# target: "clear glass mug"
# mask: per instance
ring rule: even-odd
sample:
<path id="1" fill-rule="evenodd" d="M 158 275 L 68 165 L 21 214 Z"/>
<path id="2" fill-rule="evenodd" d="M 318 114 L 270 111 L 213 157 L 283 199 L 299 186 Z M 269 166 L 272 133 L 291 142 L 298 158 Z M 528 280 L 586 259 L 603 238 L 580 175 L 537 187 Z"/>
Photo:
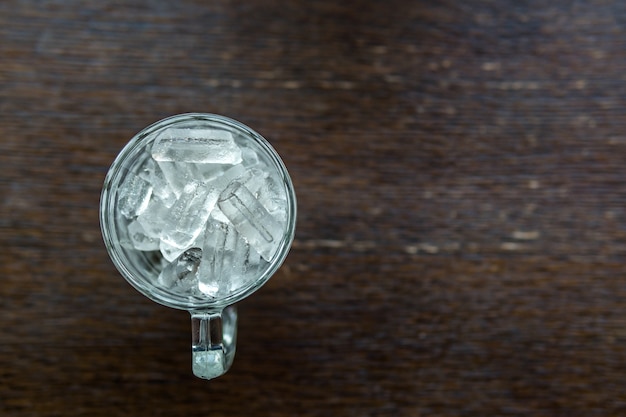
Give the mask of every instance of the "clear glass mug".
<path id="1" fill-rule="evenodd" d="M 296 213 L 296 200 L 292 182 L 284 165 L 276 152 L 263 137 L 248 127 L 234 120 L 213 114 L 190 113 L 173 116 L 154 123 L 134 136 L 115 159 L 105 179 L 100 202 L 100 219 L 103 238 L 110 257 L 122 276 L 141 293 L 156 302 L 169 307 L 190 311 L 192 320 L 192 366 L 194 374 L 200 378 L 211 379 L 224 374 L 232 364 L 236 347 L 237 319 L 236 303 L 261 287 L 278 269 L 286 257 L 294 237 Z"/>

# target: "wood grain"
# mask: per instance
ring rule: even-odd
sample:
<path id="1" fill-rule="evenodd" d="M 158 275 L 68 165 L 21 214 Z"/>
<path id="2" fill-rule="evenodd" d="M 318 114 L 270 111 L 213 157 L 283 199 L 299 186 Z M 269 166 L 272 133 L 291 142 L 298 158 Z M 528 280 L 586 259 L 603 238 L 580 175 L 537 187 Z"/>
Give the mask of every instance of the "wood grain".
<path id="1" fill-rule="evenodd" d="M 561 1 L 286 1 L 56 1 L 8 0 L 0 3 L 0 350 L 0 413 L 4 416 L 238 416 L 617 416 L 626 414 L 626 287 L 624 261 L 626 250 L 626 3 L 615 0 Z M 277 148 L 294 179 L 299 205 L 296 241 L 284 266 L 263 289 L 241 303 L 238 351 L 230 373 L 210 383 L 191 375 L 189 315 L 154 304 L 132 289 L 113 268 L 99 235 L 98 206 L 103 177 L 117 153 L 138 130 L 167 115 L 190 111 L 218 113 L 240 120 L 262 133 Z"/>

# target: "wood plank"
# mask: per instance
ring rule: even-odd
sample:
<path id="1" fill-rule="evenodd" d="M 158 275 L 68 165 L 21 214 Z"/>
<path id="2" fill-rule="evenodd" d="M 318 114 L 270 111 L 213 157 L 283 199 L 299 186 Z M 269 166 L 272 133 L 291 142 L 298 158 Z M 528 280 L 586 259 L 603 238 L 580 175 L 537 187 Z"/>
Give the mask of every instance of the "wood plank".
<path id="1" fill-rule="evenodd" d="M 7 0 L 0 4 L 0 217 L 0 414 L 8 416 L 214 415 L 317 416 L 519 415 L 610 416 L 626 413 L 626 291 L 623 262 L 626 251 L 626 71 L 626 4 L 618 1 L 464 1 L 309 2 L 247 1 L 114 2 Z M 218 113 L 240 120 L 262 133 L 280 153 L 294 180 L 299 204 L 297 236 L 287 262 L 263 289 L 241 303 L 238 352 L 229 374 L 209 383 L 191 374 L 189 314 L 153 304 L 127 285 L 110 262 L 100 236 L 97 204 L 105 173 L 119 150 L 138 130 L 168 115 L 191 111 Z"/>

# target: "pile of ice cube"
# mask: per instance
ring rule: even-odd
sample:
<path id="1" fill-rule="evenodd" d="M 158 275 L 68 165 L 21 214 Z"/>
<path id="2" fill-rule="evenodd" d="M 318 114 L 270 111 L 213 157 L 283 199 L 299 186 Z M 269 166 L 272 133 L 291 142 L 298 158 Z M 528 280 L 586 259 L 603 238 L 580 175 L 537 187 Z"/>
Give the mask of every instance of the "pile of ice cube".
<path id="1" fill-rule="evenodd" d="M 286 196 L 280 175 L 254 141 L 235 135 L 229 131 L 216 129 L 171 127 L 159 134 L 149 150 L 150 155 L 140 162 L 138 168 L 131 168 L 118 190 L 117 201 L 121 224 L 126 227 L 128 238 L 122 244 L 131 250 L 146 251 L 160 251 L 164 264 L 156 285 L 182 295 L 193 295 L 214 297 L 232 292 L 255 280 L 276 254 L 282 240 L 286 224 Z"/>

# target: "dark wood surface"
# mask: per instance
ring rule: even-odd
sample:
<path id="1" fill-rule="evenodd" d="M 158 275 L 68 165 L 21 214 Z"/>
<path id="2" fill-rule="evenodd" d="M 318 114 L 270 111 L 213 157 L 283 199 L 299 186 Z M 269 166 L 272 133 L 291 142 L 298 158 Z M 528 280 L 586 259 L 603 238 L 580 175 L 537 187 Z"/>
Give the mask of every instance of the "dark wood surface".
<path id="1" fill-rule="evenodd" d="M 6 1 L 0 2 L 0 410 L 1 416 L 626 416 L 626 3 L 618 0 L 562 1 L 191 1 Z M 285 265 L 259 292 L 240 303 L 239 348 L 230 373 L 209 383 L 191 375 L 189 314 L 157 305 L 133 290 L 114 269 L 101 240 L 98 219 L 99 194 L 106 171 L 120 149 L 140 129 L 165 116 L 188 111 L 221 113 L 250 125 L 271 141 L 291 171 L 299 201 L 297 236 Z"/>

